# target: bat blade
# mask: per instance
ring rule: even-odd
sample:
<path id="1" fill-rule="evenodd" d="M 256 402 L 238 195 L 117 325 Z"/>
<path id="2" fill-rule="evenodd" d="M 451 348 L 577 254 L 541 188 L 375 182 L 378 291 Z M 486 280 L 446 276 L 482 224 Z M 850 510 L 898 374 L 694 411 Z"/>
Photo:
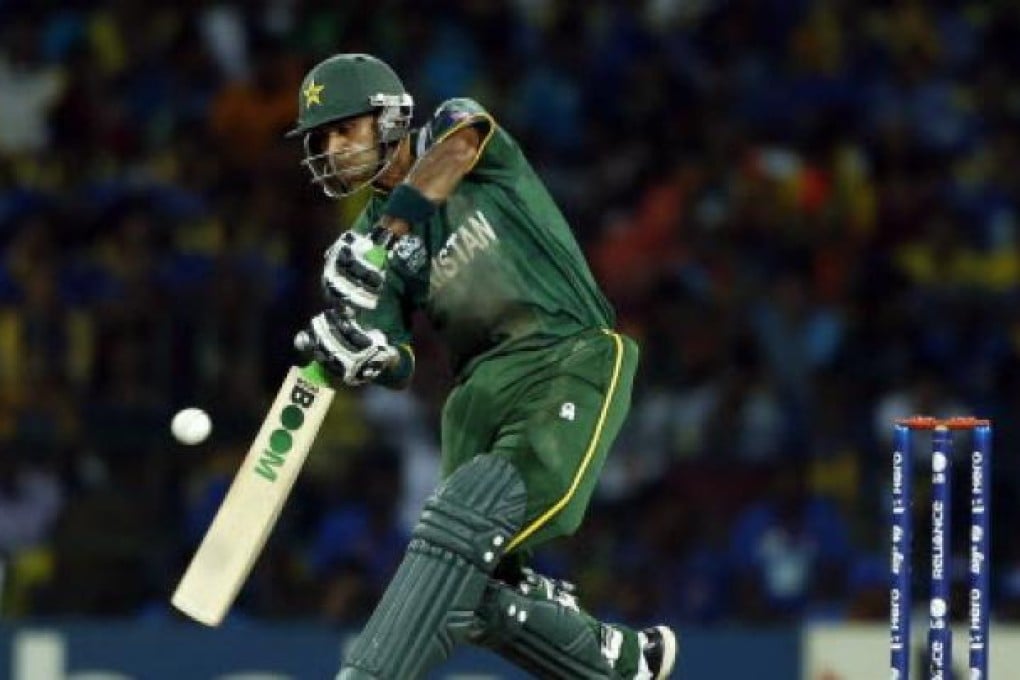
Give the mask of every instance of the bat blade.
<path id="1" fill-rule="evenodd" d="M 188 616 L 208 626 L 217 626 L 222 622 L 248 577 L 278 518 L 332 401 L 335 392 L 314 374 L 292 366 L 271 408 L 202 541 L 171 598 L 172 605 Z"/>

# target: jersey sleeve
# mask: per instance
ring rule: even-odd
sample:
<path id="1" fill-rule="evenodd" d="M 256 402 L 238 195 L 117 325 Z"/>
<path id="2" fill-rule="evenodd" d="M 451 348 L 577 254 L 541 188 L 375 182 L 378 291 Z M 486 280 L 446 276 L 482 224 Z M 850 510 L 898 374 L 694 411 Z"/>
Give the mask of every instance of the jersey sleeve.
<path id="1" fill-rule="evenodd" d="M 519 153 L 513 141 L 500 128 L 491 114 L 476 101 L 468 98 L 454 98 L 446 101 L 437 108 L 428 122 L 421 128 L 417 141 L 416 154 L 420 157 L 427 153 L 431 148 L 459 130 L 469 127 L 475 127 L 482 135 L 482 141 L 477 155 L 468 175 L 485 176 L 513 175 Z"/>

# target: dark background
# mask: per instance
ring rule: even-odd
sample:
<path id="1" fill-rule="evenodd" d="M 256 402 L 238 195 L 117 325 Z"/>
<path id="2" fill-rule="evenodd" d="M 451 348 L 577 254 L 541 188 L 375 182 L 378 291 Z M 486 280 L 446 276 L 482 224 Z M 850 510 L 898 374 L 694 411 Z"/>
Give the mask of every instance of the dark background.
<path id="1" fill-rule="evenodd" d="M 0 534 L 5 616 L 168 617 L 167 600 L 294 356 L 290 337 L 322 304 L 318 288 L 322 251 L 357 212 L 358 200 L 332 203 L 306 183 L 298 146 L 280 139 L 295 115 L 297 89 L 305 69 L 336 51 L 369 51 L 392 63 L 416 98 L 418 123 L 447 96 L 475 97 L 518 139 L 562 205 L 619 315 L 619 327 L 641 341 L 643 356 L 634 407 L 582 532 L 539 555 L 540 569 L 579 581 L 582 601 L 597 615 L 639 623 L 665 619 L 703 624 L 885 619 L 887 610 L 887 504 L 892 420 L 906 414 L 975 414 L 995 420 L 993 602 L 997 618 L 1020 618 L 1016 409 L 1020 400 L 1020 247 L 1017 222 L 1020 103 L 1020 6 L 1011 2 L 892 2 L 779 0 L 590 2 L 45 2 L 0 2 Z M 417 345 L 419 373 L 410 393 L 343 391 L 235 615 L 357 625 L 384 586 L 437 471 L 437 413 L 450 380 L 441 350 L 423 326 Z M 169 416 L 187 404 L 208 409 L 216 427 L 209 443 L 184 449 L 168 436 Z M 925 585 L 927 483 L 917 485 L 918 589 Z M 958 478 L 954 572 L 965 574 L 965 478 Z"/>

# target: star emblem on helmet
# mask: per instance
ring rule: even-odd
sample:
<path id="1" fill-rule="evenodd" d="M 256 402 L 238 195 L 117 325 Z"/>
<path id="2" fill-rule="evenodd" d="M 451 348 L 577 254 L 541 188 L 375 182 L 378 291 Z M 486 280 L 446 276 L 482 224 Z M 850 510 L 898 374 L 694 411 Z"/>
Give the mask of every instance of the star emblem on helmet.
<path id="1" fill-rule="evenodd" d="M 324 85 L 318 84 L 312 78 L 303 90 L 303 94 L 305 101 L 305 107 L 307 108 L 313 104 L 321 105 L 322 103 L 320 96 L 324 88 Z"/>

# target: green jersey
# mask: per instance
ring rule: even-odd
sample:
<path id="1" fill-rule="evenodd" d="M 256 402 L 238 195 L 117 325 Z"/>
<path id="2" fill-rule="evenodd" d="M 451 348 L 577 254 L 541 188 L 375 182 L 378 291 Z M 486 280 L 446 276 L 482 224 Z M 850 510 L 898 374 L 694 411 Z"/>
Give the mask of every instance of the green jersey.
<path id="1" fill-rule="evenodd" d="M 474 125 L 484 137 L 474 165 L 429 222 L 413 225 L 411 233 L 399 240 L 391 255 L 378 308 L 360 314 L 361 323 L 384 331 L 394 344 L 410 343 L 410 316 L 416 309 L 424 312 L 444 340 L 459 378 L 465 378 L 483 358 L 528 348 L 543 347 L 588 329 L 613 327 L 613 311 L 596 284 L 570 228 L 548 192 L 512 137 L 475 101 L 461 98 L 444 102 L 412 141 L 418 158 L 458 129 Z M 354 228 L 366 232 L 380 216 L 387 197 L 379 192 L 371 198 Z"/>

